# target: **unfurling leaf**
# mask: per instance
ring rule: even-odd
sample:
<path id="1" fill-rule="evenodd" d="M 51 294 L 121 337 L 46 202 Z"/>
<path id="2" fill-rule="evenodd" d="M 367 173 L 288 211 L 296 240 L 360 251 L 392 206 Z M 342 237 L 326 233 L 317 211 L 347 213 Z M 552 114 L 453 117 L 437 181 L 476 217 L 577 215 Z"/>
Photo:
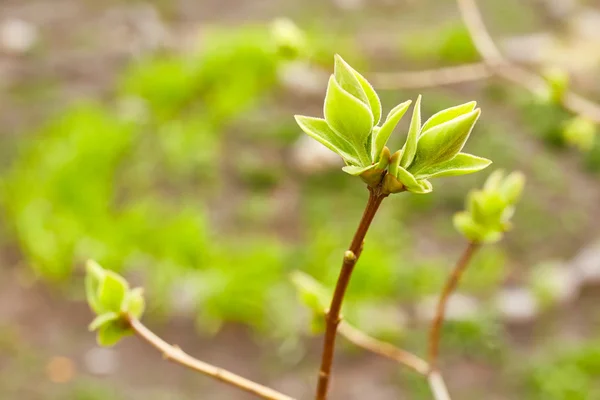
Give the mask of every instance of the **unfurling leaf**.
<path id="1" fill-rule="evenodd" d="M 335 55 L 334 60 L 334 78 L 341 88 L 357 99 L 361 101 L 366 105 L 370 107 L 370 104 L 367 96 L 352 67 L 343 60 L 339 55 Z"/>
<path id="2" fill-rule="evenodd" d="M 435 114 L 426 121 L 423 125 L 421 129 L 421 133 L 424 134 L 428 130 L 436 126 L 451 120 L 474 110 L 476 105 L 476 101 L 472 101 L 467 103 L 449 108 L 441 111 Z"/>
<path id="3" fill-rule="evenodd" d="M 454 119 L 433 127 L 423 134 L 418 140 L 416 156 L 413 164 L 409 167 L 409 171 L 416 174 L 425 168 L 450 160 L 461 151 L 469 136 L 473 127 L 480 115 L 480 110 L 477 109 Z"/>
<path id="4" fill-rule="evenodd" d="M 476 172 L 486 168 L 492 163 L 490 160 L 465 153 L 458 153 L 455 157 L 448 161 L 423 169 L 416 174 L 416 178 L 428 178 L 448 176 L 455 176 L 468 174 Z"/>
<path id="5" fill-rule="evenodd" d="M 367 105 L 343 89 L 336 81 L 333 74 L 330 79 L 326 96 L 324 110 L 325 119 L 329 127 L 352 144 L 357 155 L 363 165 L 369 165 L 371 160 L 366 150 L 367 140 L 373 127 L 373 116 Z"/>
<path id="6" fill-rule="evenodd" d="M 507 204 L 515 204 L 520 197 L 524 187 L 525 183 L 525 177 L 523 173 L 516 171 L 509 174 L 499 186 L 498 189 L 501 194 L 504 198 Z"/>
<path id="7" fill-rule="evenodd" d="M 133 334 L 133 331 L 121 320 L 116 320 L 101 326 L 98 330 L 97 337 L 97 341 L 99 345 L 105 347 L 109 347 L 114 345 L 123 338 Z"/>
<path id="8" fill-rule="evenodd" d="M 421 95 L 419 95 L 415 103 L 412 117 L 406 142 L 403 149 L 402 158 L 399 164 L 404 168 L 408 168 L 413 161 L 416 153 L 417 147 L 417 143 L 419 138 L 419 134 L 421 130 L 421 112 L 420 108 L 421 100 Z"/>
<path id="9" fill-rule="evenodd" d="M 104 269 L 94 261 L 89 261 L 87 265 L 86 286 L 87 298 L 91 308 L 97 315 L 89 326 L 90 330 L 98 332 L 97 337 L 98 343 L 103 346 L 110 346 L 114 344 L 121 338 L 132 333 L 129 324 L 129 318 L 141 318 L 145 305 L 142 288 L 130 289 L 126 280 L 115 272 Z"/>
<path id="10" fill-rule="evenodd" d="M 412 101 L 409 100 L 403 103 L 402 103 L 395 107 L 391 110 L 382 126 L 378 129 L 374 141 L 375 145 L 372 150 L 372 156 L 374 157 L 378 155 L 382 150 L 385 146 L 388 140 L 394 129 L 402 118 L 408 109 Z"/>
<path id="11" fill-rule="evenodd" d="M 454 221 L 455 228 L 471 241 L 481 243 L 497 242 L 511 226 L 510 220 L 514 213 L 515 209 L 514 205 L 522 192 L 525 180 L 523 174 L 519 172 L 513 172 L 505 178 L 502 170 L 497 170 L 489 176 L 482 190 L 471 191 L 467 197 L 466 211 L 455 214 Z"/>
<path id="12" fill-rule="evenodd" d="M 347 163 L 354 164 L 360 164 L 360 162 L 353 147 L 348 141 L 332 130 L 324 119 L 295 115 L 296 122 L 305 133 L 342 157 Z"/>

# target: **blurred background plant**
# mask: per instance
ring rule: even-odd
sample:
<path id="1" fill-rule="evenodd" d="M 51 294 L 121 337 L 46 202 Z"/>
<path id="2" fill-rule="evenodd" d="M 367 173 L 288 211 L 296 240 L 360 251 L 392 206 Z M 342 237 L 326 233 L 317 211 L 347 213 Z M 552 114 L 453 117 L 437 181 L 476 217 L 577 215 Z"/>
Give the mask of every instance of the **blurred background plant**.
<path id="1" fill-rule="evenodd" d="M 304 138 L 291 115 L 319 115 L 333 53 L 339 53 L 368 78 L 375 71 L 417 70 L 478 61 L 477 52 L 451 1 L 389 2 L 382 1 L 282 2 L 163 2 L 49 2 L 30 0 L 4 2 L 0 5 L 1 149 L 0 177 L 2 266 L 0 273 L 0 397 L 10 399 L 192 398 L 201 390 L 210 398 L 238 398 L 233 393 L 164 366 L 128 340 L 118 352 L 97 348 L 85 327 L 89 319 L 81 288 L 84 261 L 91 257 L 147 289 L 147 318 L 193 353 L 197 352 L 300 397 L 309 396 L 320 343 L 307 337 L 310 318 L 299 304 L 287 275 L 298 269 L 331 287 L 335 282 L 339 260 L 364 204 L 364 188 L 342 172 L 337 158 Z M 466 150 L 493 160 L 495 168 L 520 169 L 528 176 L 528 185 L 513 220 L 514 229 L 503 243 L 483 248 L 467 272 L 444 335 L 443 364 L 456 365 L 445 378 L 456 398 L 480 398 L 492 393 L 499 398 L 595 398 L 598 353 L 594 349 L 600 318 L 597 309 L 600 257 L 596 219 L 600 212 L 600 141 L 590 132 L 599 131 L 593 124 L 503 81 L 492 80 L 422 89 L 424 119 L 443 108 L 475 99 L 485 111 Z M 486 175 L 436 181 L 436 192 L 429 196 L 400 196 L 385 203 L 371 231 L 348 295 L 349 319 L 362 330 L 413 348 L 421 347 L 433 303 L 462 242 L 452 227 L 452 214 L 462 209 L 467 191 L 482 184 Z M 556 65 L 570 73 L 569 85 L 592 98 L 599 98 L 598 9 L 578 1 L 561 12 L 551 0 L 531 3 L 480 1 L 482 10 L 507 57 L 535 68 Z M 340 398 L 357 399 L 376 389 L 380 398 L 430 398 L 409 373 L 348 347 L 335 392 Z M 415 89 L 382 91 L 384 109 L 418 95 Z M 399 148 L 405 137 L 394 135 L 391 146 Z M 547 349 L 570 343 L 560 355 Z M 532 363 L 522 363 L 523 354 L 532 355 Z M 297 26 L 279 15 L 293 15 Z"/>

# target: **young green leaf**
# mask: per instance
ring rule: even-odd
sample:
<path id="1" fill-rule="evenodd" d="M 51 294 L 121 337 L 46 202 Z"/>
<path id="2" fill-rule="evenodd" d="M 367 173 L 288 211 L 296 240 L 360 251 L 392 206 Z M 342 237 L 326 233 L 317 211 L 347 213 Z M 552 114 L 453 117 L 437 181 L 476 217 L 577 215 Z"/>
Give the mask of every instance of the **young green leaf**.
<path id="1" fill-rule="evenodd" d="M 480 110 L 478 109 L 449 121 L 436 126 L 430 129 L 419 138 L 414 162 L 409 169 L 412 173 L 417 173 L 424 168 L 450 160 L 462 150 L 480 114 Z"/>
<path id="2" fill-rule="evenodd" d="M 356 151 L 352 145 L 345 139 L 341 137 L 328 126 L 327 122 L 323 119 L 297 115 L 295 117 L 297 123 L 305 133 L 342 157 L 347 162 L 353 164 L 361 164 L 356 154 Z"/>
<path id="3" fill-rule="evenodd" d="M 119 320 L 119 316 L 117 313 L 113 312 L 108 312 L 97 316 L 90 324 L 88 328 L 90 331 L 94 331 L 107 324 L 117 320 L 118 318 Z"/>
<path id="4" fill-rule="evenodd" d="M 428 130 L 436 126 L 451 120 L 474 110 L 476 105 L 476 101 L 472 101 L 467 103 L 449 108 L 441 111 L 435 114 L 428 119 L 423 126 L 421 130 L 421 134 L 423 134 Z"/>
<path id="5" fill-rule="evenodd" d="M 330 78 L 324 106 L 324 115 L 328 125 L 336 132 L 350 142 L 353 146 L 363 165 L 370 164 L 370 158 L 365 149 L 367 139 L 373 127 L 373 116 L 369 108 L 362 102 L 340 87 L 333 75 Z"/>
<path id="6" fill-rule="evenodd" d="M 105 270 L 106 275 L 104 279 L 101 283 L 98 292 L 98 302 L 103 310 L 115 312 L 119 312 L 126 295 L 129 288 L 128 283 L 120 276 L 112 271 Z"/>
<path id="7" fill-rule="evenodd" d="M 396 176 L 399 181 L 410 191 L 416 191 L 421 192 L 421 186 L 413 175 L 405 169 L 398 165 L 396 172 Z"/>
<path id="8" fill-rule="evenodd" d="M 465 153 L 459 153 L 453 159 L 423 169 L 414 175 L 418 179 L 448 176 L 455 176 L 468 174 L 476 172 L 486 168 L 493 162 L 490 160 Z"/>
<path id="9" fill-rule="evenodd" d="M 388 115 L 384 123 L 377 132 L 374 142 L 374 146 L 372 149 L 372 155 L 373 159 L 379 154 L 381 153 L 394 129 L 405 113 L 412 102 L 413 101 L 409 100 L 402 103 L 393 108 Z"/>
<path id="10" fill-rule="evenodd" d="M 118 320 L 102 325 L 98 330 L 97 339 L 98 345 L 105 347 L 109 347 L 114 345 L 120 340 L 124 337 L 131 335 L 134 332 Z"/>
<path id="11" fill-rule="evenodd" d="M 484 183 L 484 188 L 483 186 L 484 191 L 493 191 L 498 190 L 504 177 L 504 172 L 502 169 L 498 169 L 491 173 Z"/>
<path id="12" fill-rule="evenodd" d="M 498 190 L 503 197 L 507 204 L 513 204 L 517 202 L 523 190 L 525 183 L 525 176 L 520 172 L 516 171 L 508 175 L 499 186 Z"/>
<path id="13" fill-rule="evenodd" d="M 100 314 L 104 311 L 100 304 L 98 297 L 99 287 L 105 276 L 105 272 L 100 265 L 98 265 L 94 260 L 89 260 L 86 265 L 86 272 L 85 283 L 86 295 L 87 301 L 90 307 L 96 314 Z"/>
<path id="14" fill-rule="evenodd" d="M 369 170 L 373 169 L 377 166 L 375 165 L 371 165 L 366 167 L 352 166 L 346 166 L 342 168 L 343 171 L 351 175 L 355 176 L 359 176 L 365 172 Z"/>
<path id="15" fill-rule="evenodd" d="M 406 142 L 404 146 L 403 151 L 402 158 L 400 164 L 403 168 L 408 168 L 414 159 L 417 148 L 417 144 L 421 127 L 421 112 L 420 108 L 421 100 L 421 95 L 419 95 L 415 103 L 415 104 Z"/>
<path id="16" fill-rule="evenodd" d="M 334 57 L 334 76 L 336 81 L 340 86 L 343 89 L 366 105 L 370 107 L 369 99 L 356 75 L 356 71 L 337 54 Z"/>
<path id="17" fill-rule="evenodd" d="M 124 302 L 123 303 L 121 311 L 137 319 L 141 318 L 145 308 L 145 300 L 143 296 L 143 288 L 136 288 L 129 291 Z"/>
<path id="18" fill-rule="evenodd" d="M 380 122 L 382 114 L 382 108 L 380 100 L 376 92 L 369 82 L 360 74 L 355 70 L 353 70 L 355 75 L 362 87 L 368 99 L 368 103 L 374 118 L 374 125 L 376 125 Z"/>
<path id="19" fill-rule="evenodd" d="M 464 235 L 468 239 L 474 242 L 482 242 L 485 237 L 485 229 L 481 226 L 473 221 L 469 213 L 467 212 L 459 212 L 454 215 L 453 219 L 453 223 L 456 229 Z"/>

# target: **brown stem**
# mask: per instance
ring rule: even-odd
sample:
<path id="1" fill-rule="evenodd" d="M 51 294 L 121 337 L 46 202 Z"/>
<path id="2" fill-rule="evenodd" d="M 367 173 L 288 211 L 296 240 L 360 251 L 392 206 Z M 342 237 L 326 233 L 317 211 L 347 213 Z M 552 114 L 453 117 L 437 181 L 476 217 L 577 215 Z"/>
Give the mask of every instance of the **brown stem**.
<path id="1" fill-rule="evenodd" d="M 389 343 L 381 341 L 368 335 L 349 324 L 341 322 L 338 328 L 339 333 L 352 343 L 360 347 L 409 367 L 422 375 L 426 375 L 429 371 L 429 366 L 427 362 L 419 357 L 409 352 L 399 348 Z"/>
<path id="2" fill-rule="evenodd" d="M 229 384 L 263 399 L 272 400 L 294 400 L 293 398 L 237 375 L 233 373 L 198 360 L 186 353 L 178 347 L 170 345 L 151 331 L 137 319 L 130 316 L 125 316 L 128 323 L 136 335 L 160 351 L 166 359 L 198 372 Z"/>
<path id="3" fill-rule="evenodd" d="M 388 194 L 381 193 L 380 188 L 373 188 L 369 187 L 369 198 L 361 220 L 352 240 L 349 248 L 345 253 L 343 262 L 336 286 L 330 306 L 325 316 L 326 322 L 326 327 L 322 357 L 317 387 L 316 400 L 326 400 L 334 354 L 334 352 L 337 328 L 340 321 L 340 312 L 344 296 L 350 280 L 353 270 L 362 250 L 362 246 L 364 239 L 373 219 L 383 200 Z"/>
<path id="4" fill-rule="evenodd" d="M 473 255 L 480 246 L 478 243 L 470 242 L 454 268 L 445 285 L 438 303 L 436 313 L 431 328 L 429 338 L 428 359 L 430 367 L 432 371 L 436 369 L 436 365 L 439 352 L 439 344 L 441 335 L 441 331 L 444 320 L 447 303 L 451 295 L 456 288 Z"/>

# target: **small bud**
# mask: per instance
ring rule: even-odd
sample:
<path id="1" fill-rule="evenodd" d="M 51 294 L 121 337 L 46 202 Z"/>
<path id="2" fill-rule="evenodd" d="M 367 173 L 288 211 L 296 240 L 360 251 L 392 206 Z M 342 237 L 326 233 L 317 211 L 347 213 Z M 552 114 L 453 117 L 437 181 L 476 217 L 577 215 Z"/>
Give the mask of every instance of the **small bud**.
<path id="1" fill-rule="evenodd" d="M 577 148 L 583 152 L 589 151 L 593 148 L 596 135 L 596 126 L 594 122 L 584 117 L 579 116 L 569 120 L 565 125 L 563 131 L 563 137 L 566 143 Z"/>
<path id="2" fill-rule="evenodd" d="M 283 58 L 292 60 L 300 57 L 307 52 L 307 41 L 304 33 L 292 20 L 285 18 L 278 18 L 272 22 L 271 30 L 276 46 L 278 52 Z"/>
<path id="3" fill-rule="evenodd" d="M 347 250 L 344 255 L 344 261 L 347 262 L 352 262 L 356 261 L 356 256 L 353 251 Z"/>
<path id="4" fill-rule="evenodd" d="M 545 69 L 542 73 L 542 77 L 546 80 L 547 86 L 547 91 L 544 95 L 547 100 L 553 103 L 559 103 L 563 99 L 564 95 L 568 89 L 569 85 L 569 76 L 567 72 L 562 69 L 557 67 Z"/>
<path id="5" fill-rule="evenodd" d="M 143 315 L 145 301 L 142 288 L 130 289 L 126 280 L 118 274 L 112 271 L 104 269 L 94 261 L 89 260 L 87 264 L 86 287 L 86 293 L 89 305 L 97 315 L 89 327 L 90 330 L 98 332 L 97 337 L 98 343 L 103 346 L 111 346 L 118 342 L 120 338 L 132 334 L 127 317 L 139 318 Z"/>
<path id="6" fill-rule="evenodd" d="M 517 201 L 523 189 L 525 181 L 524 175 L 519 172 L 514 172 L 505 177 L 502 171 L 495 171 L 488 178 L 482 190 L 474 190 L 468 194 L 466 203 L 466 211 L 457 213 L 454 217 L 454 227 L 472 242 L 483 243 L 495 242 L 501 239 L 504 233 L 513 226 L 510 222 L 515 210 L 514 205 Z"/>

